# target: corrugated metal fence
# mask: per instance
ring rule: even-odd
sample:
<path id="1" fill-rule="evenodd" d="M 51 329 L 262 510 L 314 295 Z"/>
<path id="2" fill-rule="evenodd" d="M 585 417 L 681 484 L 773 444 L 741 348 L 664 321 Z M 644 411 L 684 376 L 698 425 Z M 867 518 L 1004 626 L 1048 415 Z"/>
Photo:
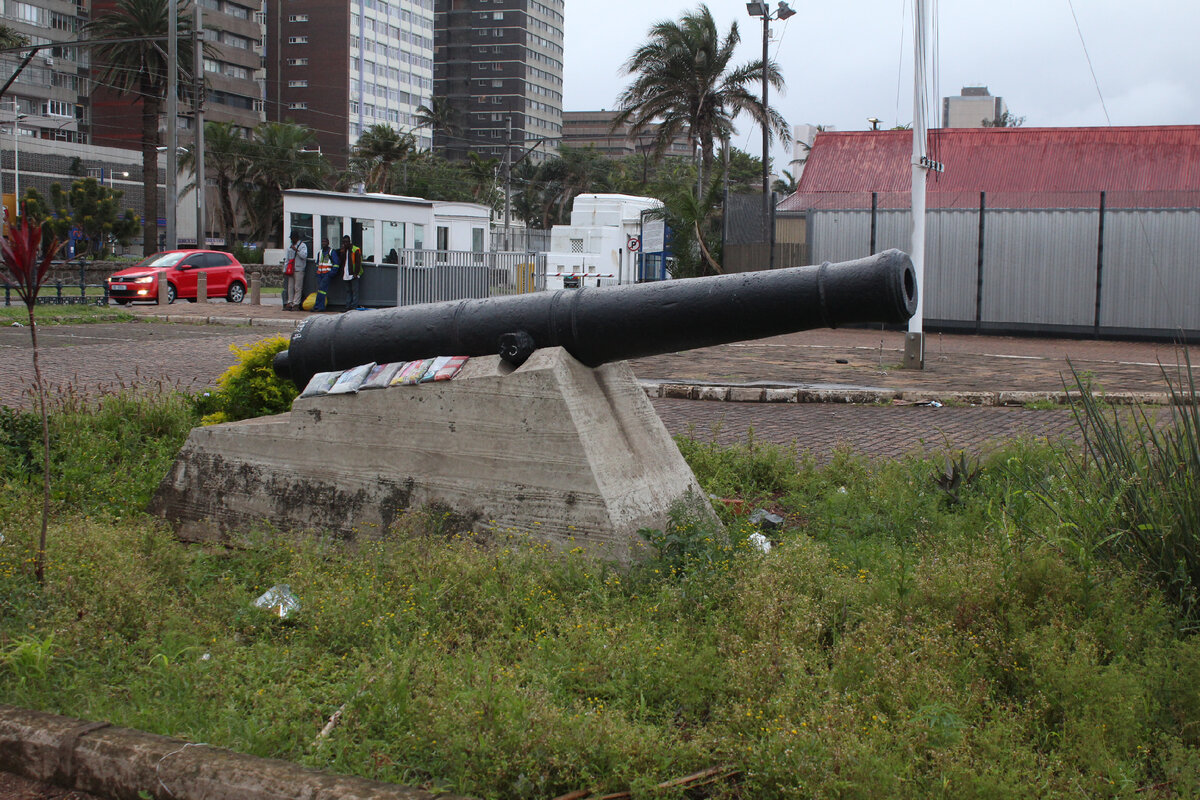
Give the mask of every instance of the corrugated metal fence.
<path id="1" fill-rule="evenodd" d="M 1096 195 L 1095 208 L 996 208 L 984 193 L 977 208 L 930 208 L 926 218 L 925 314 L 928 324 L 953 329 L 1050 332 L 1171 337 L 1183 333 L 1192 339 L 1200 330 L 1200 193 L 1189 208 L 1138 208 L 1132 198 L 1122 198 L 1122 207 L 1114 208 L 1103 195 Z M 892 208 L 810 211 L 806 214 L 811 263 L 846 261 L 889 248 L 911 251 L 911 210 Z"/>

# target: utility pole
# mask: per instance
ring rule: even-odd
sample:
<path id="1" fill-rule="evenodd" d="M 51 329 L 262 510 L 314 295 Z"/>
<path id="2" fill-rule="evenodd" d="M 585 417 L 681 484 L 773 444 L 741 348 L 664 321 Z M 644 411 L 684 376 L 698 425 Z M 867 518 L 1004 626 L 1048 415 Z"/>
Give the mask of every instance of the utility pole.
<path id="1" fill-rule="evenodd" d="M 207 191 L 205 161 L 205 138 L 203 110 L 204 86 L 203 51 L 202 45 L 203 22 L 201 5 L 197 2 L 194 10 L 195 16 L 193 33 L 194 65 L 194 88 L 193 92 L 194 110 L 194 123 L 196 127 L 194 156 L 196 192 L 196 237 L 198 250 L 206 247 L 206 195 Z"/>
<path id="2" fill-rule="evenodd" d="M 512 118 L 510 113 L 506 120 L 506 142 L 504 163 L 505 181 L 504 232 L 504 252 L 510 252 L 510 222 L 511 200 L 511 177 L 512 155 Z"/>
<path id="3" fill-rule="evenodd" d="M 178 194 L 177 190 L 178 134 L 178 8 L 175 0 L 167 0 L 168 12 L 168 36 L 166 105 L 167 147 L 165 191 L 166 250 L 178 249 L 176 221 Z"/>

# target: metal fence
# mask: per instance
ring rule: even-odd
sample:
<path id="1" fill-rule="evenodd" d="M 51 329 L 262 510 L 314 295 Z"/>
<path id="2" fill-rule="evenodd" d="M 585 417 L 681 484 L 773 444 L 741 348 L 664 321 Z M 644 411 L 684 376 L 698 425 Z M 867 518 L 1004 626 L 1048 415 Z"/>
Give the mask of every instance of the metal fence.
<path id="1" fill-rule="evenodd" d="M 37 300 L 40 305 L 84 305 L 88 304 L 107 305 L 107 286 L 99 276 L 98 282 L 89 282 L 89 278 L 97 278 L 88 261 L 57 261 L 52 263 L 50 270 L 50 280 L 43 284 Z M 9 306 L 21 303 L 15 287 L 4 281 L 3 286 L 3 306 Z"/>
<path id="2" fill-rule="evenodd" d="M 400 252 L 399 265 L 390 265 L 395 272 L 393 304 L 402 306 L 471 298 L 482 298 L 539 291 L 545 288 L 546 261 L 543 254 L 528 252 L 494 252 L 484 253 L 459 251 L 408 250 Z"/>
<path id="3" fill-rule="evenodd" d="M 765 203 L 764 196 L 760 194 L 726 194 L 724 207 L 722 265 L 725 272 L 744 272 L 807 264 L 808 251 L 803 213 L 776 211 L 778 196 L 773 192 Z"/>
<path id="4" fill-rule="evenodd" d="M 1200 194 L 1176 198 L 1191 207 L 1138 207 L 1151 198 L 1127 196 L 1112 199 L 1105 193 L 1092 193 L 1089 200 L 1047 196 L 1046 208 L 1033 208 L 1027 194 L 1018 202 L 984 193 L 975 195 L 975 207 L 929 208 L 926 217 L 924 303 L 926 320 L 933 327 L 982 331 L 1043 332 L 1171 338 L 1182 334 L 1194 338 L 1200 330 Z M 815 209 L 807 212 L 807 235 L 813 262 L 853 260 L 887 248 L 911 249 L 911 210 L 878 203 L 874 209 Z"/>

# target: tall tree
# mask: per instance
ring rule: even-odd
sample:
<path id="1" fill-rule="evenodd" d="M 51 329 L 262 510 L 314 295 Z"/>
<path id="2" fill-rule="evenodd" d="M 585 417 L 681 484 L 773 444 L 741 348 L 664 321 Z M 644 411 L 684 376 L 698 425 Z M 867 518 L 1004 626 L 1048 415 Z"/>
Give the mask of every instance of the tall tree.
<path id="1" fill-rule="evenodd" d="M 166 39 L 169 29 L 169 0 L 118 0 L 115 8 L 88 23 L 84 33 L 93 40 L 114 40 L 97 46 L 92 51 L 100 83 L 128 95 L 132 103 L 142 103 L 142 150 L 144 199 L 143 218 L 143 249 L 147 256 L 157 249 L 158 231 L 158 169 L 159 119 L 165 99 L 168 67 Z M 181 85 L 186 85 L 192 78 L 185 66 L 194 63 L 191 39 L 191 14 L 178 13 L 178 62 Z"/>
<path id="2" fill-rule="evenodd" d="M 704 185 L 713 182 L 714 143 L 733 133 L 735 117 L 744 110 L 783 143 L 791 140 L 785 119 L 774 108 L 766 107 L 752 89 L 763 77 L 762 61 L 736 67 L 730 66 L 740 36 L 735 22 L 723 38 L 707 6 L 702 3 L 696 11 L 684 14 L 680 21 L 662 20 L 650 28 L 648 41 L 637 49 L 624 66 L 625 73 L 635 78 L 619 97 L 621 111 L 614 120 L 613 129 L 628 123 L 633 137 L 652 128 L 655 123 L 662 123 L 654 130 L 655 154 L 660 157 L 676 137 L 686 134 L 693 146 L 701 149 Z M 784 91 L 784 82 L 775 62 L 768 62 L 766 69 L 767 80 L 778 92 Z M 703 197 L 703 185 L 697 195 Z"/>
<path id="3" fill-rule="evenodd" d="M 89 254 L 94 260 L 107 255 L 109 242 L 114 240 L 126 247 L 136 235 L 140 226 L 139 221 L 132 211 L 122 208 L 121 200 L 125 192 L 104 186 L 94 178 L 82 178 L 72 182 L 70 189 L 65 191 L 59 182 L 51 183 L 49 200 L 44 199 L 35 188 L 29 188 L 22 203 L 27 217 L 39 223 L 60 241 L 66 241 L 73 228 L 81 234 L 80 245 L 73 255 L 77 258 Z"/>
<path id="4" fill-rule="evenodd" d="M 0 48 L 14 48 L 23 46 L 29 44 L 28 38 L 7 25 L 0 25 Z"/>
<path id="5" fill-rule="evenodd" d="M 419 127 L 428 127 L 435 136 L 435 150 L 438 144 L 436 140 L 439 135 L 445 139 L 457 137 L 461 131 L 458 110 L 449 101 L 447 97 L 433 96 L 428 104 L 419 105 L 416 114 Z M 441 144 L 443 150 L 447 147 L 444 140 Z"/>
<path id="6" fill-rule="evenodd" d="M 385 124 L 374 124 L 364 130 L 352 150 L 351 161 L 351 169 L 358 175 L 370 191 L 392 192 L 393 165 L 403 161 L 416 151 L 416 139 L 411 133 L 402 133 Z"/>
<path id="7" fill-rule="evenodd" d="M 248 143 L 245 176 L 249 188 L 246 209 L 252 235 L 265 246 L 269 242 L 281 243 L 283 226 L 283 190 L 293 188 L 324 188 L 332 172 L 329 163 L 315 147 L 316 141 L 312 131 L 306 127 L 292 123 L 267 122 L 257 126 L 251 139 Z"/>

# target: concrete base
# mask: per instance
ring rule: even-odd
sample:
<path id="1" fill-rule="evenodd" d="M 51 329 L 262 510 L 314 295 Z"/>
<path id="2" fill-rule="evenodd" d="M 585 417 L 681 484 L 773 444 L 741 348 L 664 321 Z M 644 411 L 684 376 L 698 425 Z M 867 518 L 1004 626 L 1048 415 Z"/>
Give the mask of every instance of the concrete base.
<path id="1" fill-rule="evenodd" d="M 181 538 L 193 541 L 226 541 L 234 534 L 265 527 L 332 534 L 347 539 L 383 536 L 405 511 L 431 507 L 450 512 L 460 527 L 482 531 L 510 529 L 530 533 L 565 549 L 581 545 L 621 562 L 636 558 L 642 546 L 639 528 L 665 528 L 672 504 L 688 496 L 704 498 L 696 480 L 625 362 L 588 369 L 560 348 L 540 349 L 516 371 L 497 357 L 473 358 L 454 381 L 296 400 L 291 413 L 195 429 L 153 499 L 150 510 L 171 520 Z M 713 513 L 707 501 L 695 504 L 706 514 Z"/>

